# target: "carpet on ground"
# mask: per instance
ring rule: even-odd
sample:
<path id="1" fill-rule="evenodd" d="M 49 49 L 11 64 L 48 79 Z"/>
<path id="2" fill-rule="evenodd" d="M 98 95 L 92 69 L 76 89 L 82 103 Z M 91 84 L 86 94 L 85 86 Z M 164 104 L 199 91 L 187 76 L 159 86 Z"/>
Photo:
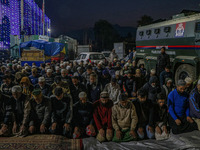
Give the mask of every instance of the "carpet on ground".
<path id="1" fill-rule="evenodd" d="M 30 135 L 32 136 L 22 137 L 0 137 L 0 150 L 79 150 L 83 149 L 82 140 L 80 139 L 75 139 L 77 140 L 72 139 L 68 139 L 62 136 L 56 135 Z"/>

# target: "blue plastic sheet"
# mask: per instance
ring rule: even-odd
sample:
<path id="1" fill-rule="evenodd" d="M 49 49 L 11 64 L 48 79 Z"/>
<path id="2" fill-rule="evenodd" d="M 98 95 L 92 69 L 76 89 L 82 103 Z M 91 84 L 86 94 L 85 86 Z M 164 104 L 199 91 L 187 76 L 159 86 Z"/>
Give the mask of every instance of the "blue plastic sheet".
<path id="1" fill-rule="evenodd" d="M 33 40 L 35 41 L 31 41 L 25 42 L 20 44 L 20 50 L 27 49 L 31 48 L 29 47 L 34 47 L 41 50 L 44 50 L 44 54 L 47 56 L 54 56 L 58 54 L 63 50 L 64 46 L 64 44 L 55 42 L 49 42 L 41 40 Z"/>

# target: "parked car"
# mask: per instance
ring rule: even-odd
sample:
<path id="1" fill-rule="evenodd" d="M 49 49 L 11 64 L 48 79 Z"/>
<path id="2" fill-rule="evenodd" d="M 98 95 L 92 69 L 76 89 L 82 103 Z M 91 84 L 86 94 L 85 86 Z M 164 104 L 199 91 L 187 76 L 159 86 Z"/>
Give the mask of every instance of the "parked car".
<path id="1" fill-rule="evenodd" d="M 97 64 L 98 63 L 101 61 L 104 63 L 107 63 L 107 60 L 105 56 L 104 55 L 104 54 L 97 52 L 84 52 L 80 53 L 76 59 L 76 60 L 79 64 L 81 61 L 84 61 L 85 64 L 88 59 L 90 62 L 94 62 L 94 60 Z"/>
<path id="2" fill-rule="evenodd" d="M 108 61 L 110 62 L 110 56 L 109 58 L 111 51 L 103 51 L 100 53 L 103 53 L 107 60 Z"/>

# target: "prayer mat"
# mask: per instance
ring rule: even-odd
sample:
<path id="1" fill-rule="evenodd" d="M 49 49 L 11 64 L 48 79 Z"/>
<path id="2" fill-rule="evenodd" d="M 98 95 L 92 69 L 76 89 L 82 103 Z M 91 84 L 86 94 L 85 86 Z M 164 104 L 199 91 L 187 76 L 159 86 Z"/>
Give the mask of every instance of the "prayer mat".
<path id="1" fill-rule="evenodd" d="M 65 137 L 57 135 L 30 135 L 32 136 L 22 137 L 0 137 L 0 150 L 81 150 L 83 149 L 82 140 L 83 139 L 68 139 Z"/>

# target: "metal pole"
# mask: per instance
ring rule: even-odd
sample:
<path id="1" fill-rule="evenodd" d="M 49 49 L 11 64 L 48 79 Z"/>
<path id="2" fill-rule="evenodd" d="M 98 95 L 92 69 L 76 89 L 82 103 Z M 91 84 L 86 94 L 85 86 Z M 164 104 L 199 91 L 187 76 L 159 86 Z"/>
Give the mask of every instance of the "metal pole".
<path id="1" fill-rule="evenodd" d="M 45 0 L 43 0 L 43 35 L 45 35 Z"/>

